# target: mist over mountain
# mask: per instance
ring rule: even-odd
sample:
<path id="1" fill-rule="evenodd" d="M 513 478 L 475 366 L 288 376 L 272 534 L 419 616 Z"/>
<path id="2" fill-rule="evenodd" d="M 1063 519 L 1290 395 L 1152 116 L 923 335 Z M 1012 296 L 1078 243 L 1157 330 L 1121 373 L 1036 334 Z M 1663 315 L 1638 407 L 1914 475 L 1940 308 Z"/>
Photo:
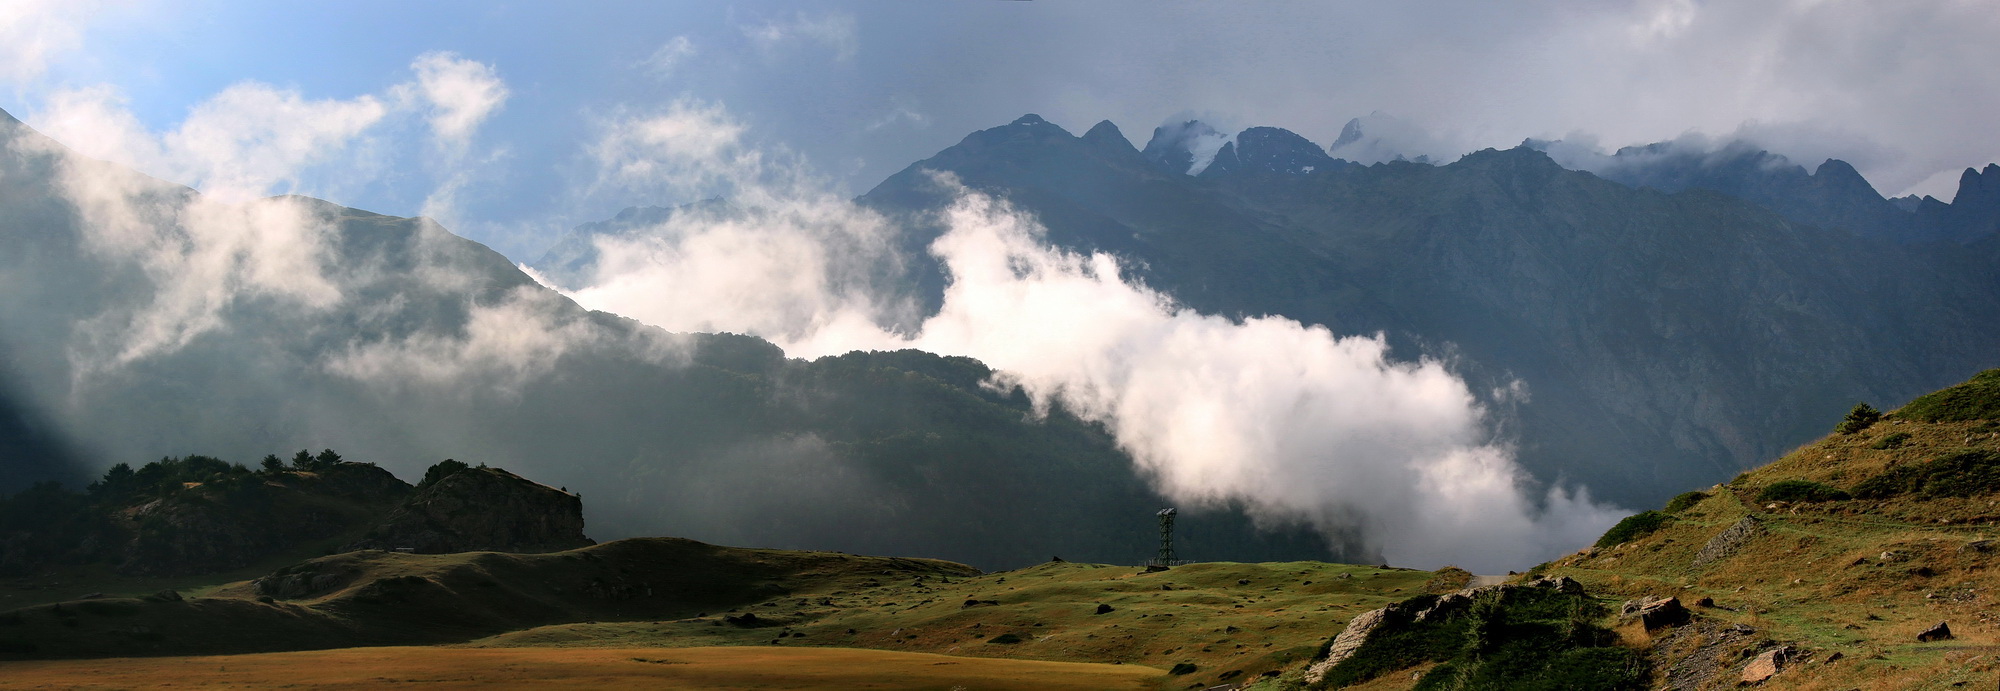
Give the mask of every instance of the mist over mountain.
<path id="1" fill-rule="evenodd" d="M 1221 144 L 1205 168 L 1182 168 L 1223 138 L 1240 162 L 1250 131 L 1229 139 L 1196 122 L 1158 131 L 1142 152 L 1101 123 L 1082 139 L 1031 116 L 978 133 L 889 179 L 862 198 L 863 205 L 917 222 L 950 198 L 930 182 L 933 171 L 949 172 L 969 188 L 1004 198 L 1039 218 L 1056 246 L 1124 256 L 1138 278 L 1205 314 L 1281 315 L 1344 333 L 1383 333 L 1403 357 L 1442 356 L 1505 416 L 1521 462 L 1539 477 L 1573 479 L 1620 503 L 1650 504 L 1672 489 L 1715 481 L 1820 433 L 1847 399 L 1897 403 L 1993 364 L 2000 332 L 1992 269 L 1956 246 L 1886 238 L 1871 225 L 1900 212 L 1837 161 L 1814 175 L 1761 176 L 1774 157 L 1731 151 L 1725 165 L 1709 169 L 1677 157 L 1655 167 L 1633 166 L 1630 184 L 1564 168 L 1534 148 L 1477 152 L 1449 165 L 1229 166 Z M 1828 226 L 1810 225 L 1763 206 L 1782 202 Z M 1738 180 L 1742 198 L 1704 190 L 1715 180 Z M 1971 244 L 1991 247 L 1991 231 Z"/>
<path id="2" fill-rule="evenodd" d="M 1160 499 L 1103 431 L 1058 407 L 1034 406 L 1020 393 L 985 385 L 993 373 L 976 361 L 909 351 L 797 360 L 753 336 L 676 334 L 582 307 L 537 283 L 505 258 L 424 218 L 391 218 L 296 195 L 227 202 L 77 154 L 9 118 L 0 163 L 0 324 L 9 388 L 4 492 L 37 480 L 87 479 L 113 464 L 195 452 L 241 463 L 302 447 L 327 448 L 411 477 L 445 457 L 508 467 L 583 494 L 591 536 L 680 535 L 736 544 L 939 556 L 987 566 L 1030 564 L 1057 554 L 1076 559 L 1135 561 L 1146 556 Z M 1187 522 L 1184 549 L 1213 558 L 1371 557 L 1356 539 L 1277 524 L 1260 531 L 1242 512 L 1223 506 Z"/>
<path id="3" fill-rule="evenodd" d="M 1827 159 L 1811 172 L 1788 158 L 1738 138 L 1719 142 L 1692 135 L 1677 140 L 1622 148 L 1609 156 L 1558 141 L 1527 140 L 1523 146 L 1547 152 L 1566 168 L 1588 171 L 1618 183 L 1670 192 L 1698 189 L 1720 192 L 1756 204 L 1799 223 L 1844 230 L 1907 243 L 1939 242 L 1965 244 L 2000 232 L 2000 174 L 2000 166 L 1988 165 L 1984 170 L 1969 168 L 1962 173 L 1956 197 L 1949 204 L 1928 196 L 1885 199 L 1853 166 L 1839 159 Z"/>

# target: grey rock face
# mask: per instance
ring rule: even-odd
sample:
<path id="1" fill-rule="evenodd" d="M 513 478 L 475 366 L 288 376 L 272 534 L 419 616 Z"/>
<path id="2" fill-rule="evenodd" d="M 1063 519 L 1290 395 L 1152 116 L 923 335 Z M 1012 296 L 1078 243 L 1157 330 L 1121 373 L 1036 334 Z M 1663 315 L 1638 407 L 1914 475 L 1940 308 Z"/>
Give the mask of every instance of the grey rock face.
<path id="1" fill-rule="evenodd" d="M 540 484 L 496 468 L 473 468 L 453 474 L 419 492 L 348 549 L 409 549 L 418 553 L 447 553 L 471 551 L 536 552 L 560 551 L 596 544 L 583 534 L 582 504 L 579 496 Z"/>

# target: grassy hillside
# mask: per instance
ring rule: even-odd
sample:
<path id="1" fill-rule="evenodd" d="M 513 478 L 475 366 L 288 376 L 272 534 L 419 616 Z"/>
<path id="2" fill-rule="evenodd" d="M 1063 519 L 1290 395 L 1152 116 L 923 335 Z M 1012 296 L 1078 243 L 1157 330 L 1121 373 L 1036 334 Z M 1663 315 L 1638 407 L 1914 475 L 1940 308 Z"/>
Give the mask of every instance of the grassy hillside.
<path id="1" fill-rule="evenodd" d="M 287 567 L 256 581 L 240 581 L 192 598 L 172 594 L 59 602 L 0 613 L 0 658 L 213 654 L 361 646 L 454 643 L 525 628 L 565 622 L 696 617 L 792 594 L 858 584 L 881 573 L 935 578 L 977 573 L 969 567 L 942 561 L 727 548 L 674 538 L 628 540 L 560 553 L 531 555 L 482 552 L 442 555 L 365 551 L 325 557 Z"/>
<path id="2" fill-rule="evenodd" d="M 1919 399 L 1856 432 L 1831 434 L 1730 482 L 1678 498 L 1655 516 L 1656 530 L 1639 530 L 1548 564 L 1545 572 L 1575 577 L 1597 594 L 1618 599 L 1673 595 L 1690 604 L 1709 597 L 1715 606 L 1695 608 L 1695 624 L 1648 634 L 1626 627 L 1633 644 L 1650 648 L 1661 680 L 1678 688 L 1733 687 L 1751 657 L 1781 644 L 1803 650 L 1805 657 L 1766 684 L 1782 688 L 1986 688 L 1993 682 L 2000 635 L 1993 612 L 2000 576 L 1993 567 L 2000 527 L 2000 385 L 2000 371 L 1989 371 L 1967 383 Z M 1921 643 L 1916 634 L 1945 621 L 1955 638 Z"/>
<path id="3" fill-rule="evenodd" d="M 723 547 L 665 538 L 625 540 L 568 552 L 534 555 L 486 553 L 422 555 L 369 551 L 330 556 L 286 567 L 265 576 L 172 596 L 115 597 L 45 604 L 0 613 L 0 659 L 224 654 L 390 645 L 461 645 L 482 648 L 680 648 L 714 646 L 846 648 L 1024 660 L 1115 663 L 1171 670 L 1175 686 L 1251 682 L 1301 667 L 1354 615 L 1416 594 L 1462 586 L 1467 574 L 1311 562 L 1192 564 L 1153 574 L 1136 567 L 1054 562 L 1014 571 L 985 574 L 953 562 Z"/>
<path id="4" fill-rule="evenodd" d="M 1352 616 L 1422 592 L 1435 576 L 1432 572 L 1314 562 L 1192 564 L 1153 574 L 1134 567 L 1059 562 L 981 576 L 916 579 L 904 574 L 875 574 L 863 583 L 777 598 L 732 612 L 677 620 L 567 624 L 508 633 L 472 643 L 481 646 L 691 646 L 726 645 L 834 646 L 1024 659 L 1139 664 L 1177 671 L 1173 687 L 1249 682 L 1304 665 Z M 755 628 L 732 624 L 746 614 L 757 615 Z"/>

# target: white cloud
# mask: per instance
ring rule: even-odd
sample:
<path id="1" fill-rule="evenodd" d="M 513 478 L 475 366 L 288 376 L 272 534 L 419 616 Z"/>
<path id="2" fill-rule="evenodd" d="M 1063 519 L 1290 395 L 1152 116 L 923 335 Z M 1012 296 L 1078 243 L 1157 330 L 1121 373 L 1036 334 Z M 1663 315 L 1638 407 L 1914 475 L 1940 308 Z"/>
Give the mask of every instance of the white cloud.
<path id="1" fill-rule="evenodd" d="M 507 96 L 489 67 L 444 53 L 428 53 L 412 63 L 417 82 L 388 89 L 386 98 L 369 94 L 349 99 L 311 99 L 295 91 L 252 82 L 236 83 L 196 105 L 181 122 L 158 132 L 143 126 L 116 90 L 105 86 L 58 90 L 28 119 L 54 140 L 72 143 L 81 157 L 50 143 L 59 161 L 59 189 L 77 211 L 86 248 L 113 267 L 138 269 L 149 287 L 141 301 L 116 305 L 78 325 L 70 355 L 79 381 L 143 358 L 174 352 L 202 335 L 226 328 L 229 308 L 246 300 L 276 300 L 311 313 L 342 305 L 342 283 L 369 270 L 348 265 L 338 279 L 330 272 L 331 246 L 337 236 L 332 207 L 301 198 L 265 195 L 303 192 L 307 175 L 318 169 L 336 179 L 380 172 L 370 137 L 395 116 L 415 117 L 425 104 L 430 125 L 450 155 L 433 164 L 442 181 L 424 202 L 427 213 L 447 213 L 468 180 L 463 142 Z M 477 347 L 468 351 L 475 360 L 519 359 L 528 366 L 545 355 L 535 347 Z M 418 276 L 433 283 L 464 279 L 450 276 Z M 131 173 L 128 165 L 159 177 Z M 192 185 L 198 195 L 168 180 Z"/>
<path id="2" fill-rule="evenodd" d="M 1474 149 L 1470 142 L 1438 134 L 1413 121 L 1378 111 L 1350 121 L 1343 129 L 1341 136 L 1329 145 L 1329 154 L 1334 157 L 1364 164 L 1370 164 L 1401 159 L 1408 160 L 1425 160 L 1435 163 L 1447 163 Z"/>
<path id="3" fill-rule="evenodd" d="M 864 131 L 874 131 L 902 123 L 907 123 L 910 127 L 919 128 L 927 127 L 930 123 L 930 117 L 917 109 L 908 99 L 898 98 L 892 100 L 889 112 L 878 119 L 864 126 Z"/>
<path id="4" fill-rule="evenodd" d="M 22 84 L 41 78 L 52 58 L 81 47 L 83 26 L 97 10 L 100 3 L 87 0 L 12 0 L 0 4 L 0 79 Z"/>
<path id="5" fill-rule="evenodd" d="M 597 165 L 598 177 L 594 186 L 633 189 L 699 189 L 758 165 L 754 153 L 745 153 L 740 144 L 747 127 L 737 122 L 721 106 L 685 98 L 671 104 L 663 113 L 640 117 L 616 117 L 604 123 L 600 137 L 588 150 Z"/>
<path id="6" fill-rule="evenodd" d="M 799 43 L 813 44 L 832 52 L 836 60 L 851 61 L 859 49 L 858 25 L 854 16 L 842 13 L 811 15 L 801 12 L 786 20 L 775 20 L 759 24 L 741 26 L 743 35 L 767 55 L 775 55 Z"/>
<path id="7" fill-rule="evenodd" d="M 82 378 L 142 358 L 176 350 L 201 335 L 221 327 L 227 307 L 248 298 L 278 298 L 309 310 L 326 309 L 340 300 L 340 290 L 323 274 L 322 263 L 331 221 L 319 207 L 297 198 L 261 198 L 295 181 L 300 170 L 330 158 L 384 116 L 386 108 L 371 96 L 345 101 L 310 101 L 293 92 L 245 82 L 231 87 L 195 107 L 177 128 L 156 134 L 143 128 L 114 91 L 103 87 L 56 92 L 35 119 L 52 138 L 78 144 L 82 157 L 50 143 L 58 162 L 58 187 L 77 210 L 86 247 L 113 266 L 137 268 L 153 286 L 145 302 L 114 307 L 80 324 L 71 356 L 76 377 Z M 129 164 L 201 187 L 206 194 L 192 194 L 179 185 L 136 173 L 98 158 Z"/>
<path id="8" fill-rule="evenodd" d="M 656 76 L 663 77 L 670 76 L 688 60 L 696 55 L 698 51 L 690 38 L 680 34 L 665 42 L 641 63 L 642 67 Z"/>
<path id="9" fill-rule="evenodd" d="M 518 396 L 522 384 L 553 369 L 562 356 L 574 349 L 602 341 L 603 333 L 587 321 L 559 318 L 562 297 L 545 290 L 526 286 L 516 289 L 495 305 L 468 305 L 469 316 L 461 333 L 416 332 L 402 339 L 354 344 L 328 359 L 325 366 L 331 373 L 393 389 L 418 385 L 449 388 L 474 397 L 493 391 Z M 489 386 L 468 386 L 481 381 Z"/>
<path id="10" fill-rule="evenodd" d="M 235 84 L 194 107 L 177 128 L 157 134 L 147 131 L 127 109 L 121 96 L 109 86 L 62 90 L 51 95 L 46 106 L 30 118 L 40 130 L 59 141 L 69 142 L 83 155 L 119 162 L 196 187 L 210 195 L 237 202 L 264 196 L 296 182 L 302 170 L 331 159 L 388 115 L 388 107 L 370 95 L 348 100 L 310 100 L 298 93 L 252 82 Z"/>
<path id="11" fill-rule="evenodd" d="M 438 138 L 446 143 L 462 146 L 485 120 L 502 106 L 511 93 L 492 66 L 463 58 L 453 52 L 435 51 L 420 55 L 410 66 L 418 77 L 417 90 L 429 106 L 429 123 Z"/>

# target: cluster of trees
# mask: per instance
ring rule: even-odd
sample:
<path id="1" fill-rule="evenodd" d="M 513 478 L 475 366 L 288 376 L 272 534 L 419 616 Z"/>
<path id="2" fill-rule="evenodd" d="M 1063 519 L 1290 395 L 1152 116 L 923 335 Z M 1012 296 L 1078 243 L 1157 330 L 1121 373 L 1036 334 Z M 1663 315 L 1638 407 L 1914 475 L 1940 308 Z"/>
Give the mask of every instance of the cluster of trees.
<path id="1" fill-rule="evenodd" d="M 135 499 L 158 496 L 193 483 L 228 483 L 282 472 L 323 470 L 344 461 L 333 449 L 324 449 L 318 455 L 302 449 L 287 464 L 275 455 L 264 456 L 260 470 L 254 471 L 242 465 L 203 455 L 165 457 L 135 469 L 128 463 L 115 464 L 99 479 L 88 485 L 81 496 L 52 481 L 34 485 L 11 498 L 0 498 L 0 524 L 15 523 L 5 517 L 12 517 L 28 523 L 36 515 L 48 516 L 48 511 L 62 507 L 81 507 L 94 504 L 123 505 Z"/>

